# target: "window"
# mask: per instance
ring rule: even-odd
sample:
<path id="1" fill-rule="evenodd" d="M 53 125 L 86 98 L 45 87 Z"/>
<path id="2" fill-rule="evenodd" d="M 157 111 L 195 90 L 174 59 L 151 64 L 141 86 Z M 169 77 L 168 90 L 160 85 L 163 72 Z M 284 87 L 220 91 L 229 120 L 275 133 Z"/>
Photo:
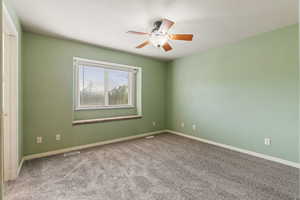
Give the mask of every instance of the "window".
<path id="1" fill-rule="evenodd" d="M 136 84 L 138 68 L 134 67 L 104 62 L 94 61 L 78 58 L 74 58 L 76 88 L 75 95 L 75 110 L 86 109 L 100 109 L 123 108 L 134 108 L 136 100 Z"/>

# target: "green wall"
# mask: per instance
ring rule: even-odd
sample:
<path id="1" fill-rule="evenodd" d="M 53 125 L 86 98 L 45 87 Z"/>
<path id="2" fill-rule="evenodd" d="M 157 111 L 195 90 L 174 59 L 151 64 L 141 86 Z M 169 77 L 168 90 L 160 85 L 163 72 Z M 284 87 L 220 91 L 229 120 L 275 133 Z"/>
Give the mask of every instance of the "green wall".
<path id="1" fill-rule="evenodd" d="M 167 88 L 167 128 L 217 142 L 296 162 L 298 162 L 298 145 L 299 140 L 298 129 L 298 99 L 299 91 L 298 82 L 299 78 L 298 67 L 298 26 L 294 25 L 246 39 L 240 42 L 179 59 L 169 63 L 167 77 L 168 81 Z M 272 139 L 272 146 L 264 146 L 264 140 L 267 136 Z M 197 125 L 196 131 L 192 131 L 192 123 Z M 185 127 L 181 129 L 180 122 L 185 122 Z"/>
<path id="2" fill-rule="evenodd" d="M 246 39 L 237 43 L 199 53 L 167 63 L 143 57 L 66 40 L 56 39 L 27 32 L 23 33 L 23 50 L 24 126 L 24 155 L 43 152 L 148 132 L 167 128 L 214 141 L 296 162 L 298 161 L 297 149 L 299 140 L 298 127 L 298 26 L 294 25 Z M 132 113 L 132 110 L 98 111 L 82 111 L 74 113 L 72 109 L 73 103 L 73 73 L 72 60 L 73 56 L 138 66 L 143 68 L 143 119 L 132 120 L 72 126 L 72 120 Z M 35 144 L 35 136 L 43 136 L 44 140 L 43 144 Z M 272 140 L 272 146 L 265 146 L 263 139 L 269 136 Z M 62 134 L 62 142 L 55 141 L 55 134 Z M 198 130 L 192 131 L 192 124 L 196 124 Z M 155 121 L 159 124 L 154 128 L 151 121 Z M 185 122 L 185 127 L 181 129 L 180 122 Z"/>
<path id="3" fill-rule="evenodd" d="M 165 129 L 165 87 L 166 83 L 165 79 L 167 70 L 165 62 L 159 61 L 144 57 L 89 45 L 67 40 L 57 39 L 26 32 L 23 33 L 23 85 L 24 93 L 23 98 L 24 136 L 24 155 L 28 155 L 43 152 L 69 147 L 97 142 L 154 131 Z M 73 113 L 73 56 L 141 67 L 143 72 L 142 83 L 142 104 L 143 118 L 121 121 L 72 126 L 72 119 L 76 119 L 106 116 L 116 113 L 123 114 L 132 111 L 128 110 L 92 111 L 81 111 L 81 113 Z M 36 144 L 35 140 L 36 136 L 43 136 L 43 144 Z M 61 134 L 62 141 L 55 141 L 55 134 Z M 152 120 L 157 122 L 156 127 L 152 127 Z"/>

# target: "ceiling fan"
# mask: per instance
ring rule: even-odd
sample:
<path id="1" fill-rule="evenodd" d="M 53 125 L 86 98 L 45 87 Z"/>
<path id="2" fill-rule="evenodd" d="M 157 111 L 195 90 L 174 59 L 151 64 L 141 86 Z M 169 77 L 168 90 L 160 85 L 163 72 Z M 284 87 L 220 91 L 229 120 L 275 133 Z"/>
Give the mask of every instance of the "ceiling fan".
<path id="1" fill-rule="evenodd" d="M 144 42 L 136 47 L 137 48 L 142 48 L 150 44 L 154 45 L 155 47 L 162 48 L 166 51 L 168 51 L 172 50 L 172 48 L 168 42 L 170 40 L 177 40 L 192 41 L 193 37 L 193 34 L 170 34 L 168 33 L 169 29 L 176 23 L 167 19 L 163 19 L 158 21 L 154 22 L 154 27 L 150 33 L 134 31 L 129 31 L 126 33 L 141 35 L 147 35 L 148 39 Z"/>

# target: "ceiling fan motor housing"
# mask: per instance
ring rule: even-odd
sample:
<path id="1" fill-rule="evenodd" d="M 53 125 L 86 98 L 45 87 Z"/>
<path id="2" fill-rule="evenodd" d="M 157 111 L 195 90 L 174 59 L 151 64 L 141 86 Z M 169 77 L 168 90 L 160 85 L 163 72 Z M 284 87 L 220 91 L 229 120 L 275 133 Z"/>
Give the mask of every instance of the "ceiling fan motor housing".
<path id="1" fill-rule="evenodd" d="M 149 39 L 153 45 L 159 48 L 166 42 L 167 42 L 168 39 L 167 34 L 165 34 L 161 32 L 159 32 L 159 30 L 162 24 L 162 20 L 160 20 L 155 22 L 154 23 L 154 28 L 153 28 Z"/>
<path id="2" fill-rule="evenodd" d="M 155 32 L 157 32 L 160 28 L 162 24 L 162 20 L 158 20 L 160 21 L 155 21 L 154 24 L 154 28 L 152 29 L 152 33 Z"/>

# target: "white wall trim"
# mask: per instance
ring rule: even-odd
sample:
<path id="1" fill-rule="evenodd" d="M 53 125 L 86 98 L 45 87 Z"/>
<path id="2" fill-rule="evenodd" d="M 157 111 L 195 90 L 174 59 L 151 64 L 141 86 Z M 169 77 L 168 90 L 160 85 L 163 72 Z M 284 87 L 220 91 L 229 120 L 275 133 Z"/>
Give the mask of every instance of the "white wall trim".
<path id="1" fill-rule="evenodd" d="M 148 136 L 153 135 L 164 133 L 169 133 L 188 138 L 209 144 L 217 146 L 235 151 L 253 156 L 282 164 L 300 169 L 300 163 L 297 163 L 278 158 L 255 152 L 247 150 L 242 149 L 228 145 L 223 144 L 208 140 L 193 136 L 189 135 L 179 132 L 171 130 L 160 130 L 158 131 L 150 132 L 137 135 L 133 136 L 125 137 L 111 140 L 95 143 L 67 148 L 58 150 L 35 154 L 24 156 L 21 163 L 20 164 L 18 172 L 19 173 L 23 164 L 24 161 L 29 160 L 45 157 L 56 155 L 73 151 L 76 151 L 99 146 L 130 140 L 141 138 Z"/>
<path id="2" fill-rule="evenodd" d="M 166 130 L 166 132 L 181 136 L 195 140 L 209 144 L 232 150 L 235 151 L 253 156 L 265 159 L 271 161 L 283 164 L 289 166 L 297 168 L 300 168 L 300 163 L 289 161 L 279 158 L 251 151 L 235 147 L 229 145 L 223 144 L 208 140 L 204 139 L 194 136 L 189 135 L 179 132 L 171 130 Z"/>
<path id="3" fill-rule="evenodd" d="M 73 151 L 76 151 L 93 147 L 101 146 L 103 145 L 115 143 L 125 141 L 141 138 L 152 135 L 160 134 L 166 132 L 165 130 L 160 130 L 158 131 L 150 132 L 132 136 L 124 137 L 116 139 L 99 142 L 90 144 L 77 146 L 73 147 L 56 150 L 42 153 L 34 154 L 22 157 L 24 161 L 29 160 L 56 155 Z"/>
<path id="4" fill-rule="evenodd" d="M 17 176 L 19 176 L 21 170 L 25 161 L 25 160 L 23 157 L 19 165 L 17 172 Z"/>
<path id="5" fill-rule="evenodd" d="M 73 60 L 76 62 L 84 63 L 89 64 L 93 64 L 91 65 L 97 64 L 101 66 L 114 67 L 119 67 L 119 68 L 127 70 L 128 69 L 135 70 L 139 70 L 140 68 L 141 67 L 132 66 L 128 65 L 120 64 L 104 61 L 95 60 L 82 58 L 80 57 L 73 57 Z"/>
<path id="6" fill-rule="evenodd" d="M 93 119 L 83 120 L 76 120 L 71 123 L 74 125 L 87 124 L 91 123 L 95 123 L 111 121 L 125 120 L 132 119 L 138 119 L 144 117 L 140 115 L 129 115 L 127 116 L 110 117 L 104 118 Z"/>
<path id="7" fill-rule="evenodd" d="M 17 174 L 19 161 L 19 148 L 18 150 L 19 140 L 18 136 L 19 128 L 18 126 L 19 122 L 19 114 L 18 110 L 19 102 L 19 90 L 18 85 L 19 79 L 18 72 L 19 58 L 18 60 L 19 41 L 18 32 L 16 26 L 5 5 L 3 1 L 3 26 L 4 28 L 2 32 L 6 42 L 3 47 L 4 51 L 3 58 L 6 58 L 6 61 L 2 63 L 4 67 L 9 68 L 8 71 L 9 77 L 6 81 L 9 88 L 9 101 L 8 110 L 3 112 L 9 112 L 4 114 L 7 118 L 7 131 L 9 131 L 9 135 L 4 129 L 4 141 L 7 141 L 6 146 L 4 143 L 4 180 L 13 180 L 17 178 Z M 9 51 L 9 54 L 5 53 Z"/>

